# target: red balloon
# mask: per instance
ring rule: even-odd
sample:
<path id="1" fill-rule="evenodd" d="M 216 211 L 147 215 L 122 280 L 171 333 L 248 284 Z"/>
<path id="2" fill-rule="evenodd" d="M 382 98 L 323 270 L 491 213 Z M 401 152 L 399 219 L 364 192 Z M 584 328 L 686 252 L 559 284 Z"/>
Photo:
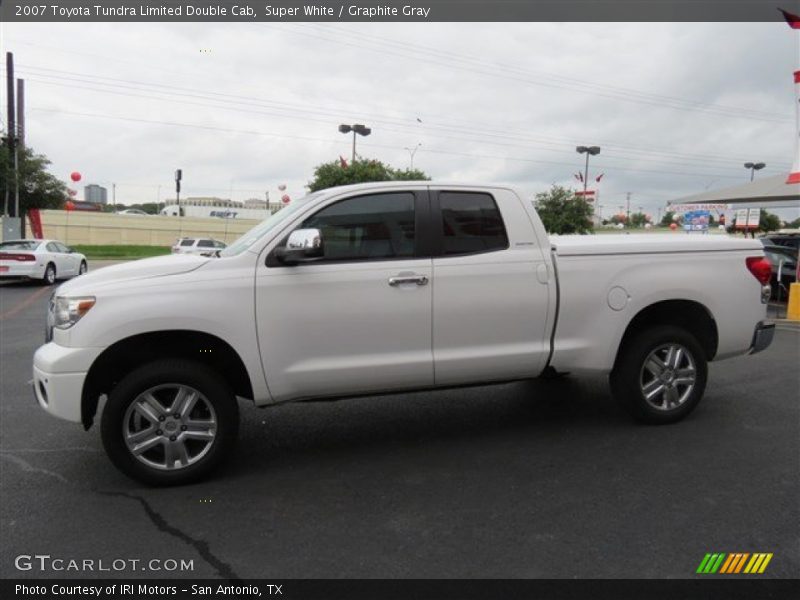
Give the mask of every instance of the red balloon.
<path id="1" fill-rule="evenodd" d="M 81 180 L 81 175 L 80 173 L 76 171 L 71 173 L 70 177 L 73 182 L 77 182 Z"/>
<path id="2" fill-rule="evenodd" d="M 291 199 L 289 195 L 285 194 L 281 197 L 283 204 L 289 204 Z"/>
<path id="3" fill-rule="evenodd" d="M 72 201 L 68 200 L 65 204 L 65 210 L 70 211 L 74 210 L 75 209 L 75 205 Z"/>
<path id="4" fill-rule="evenodd" d="M 674 222 L 669 225 L 670 229 L 674 231 L 674 229 L 675 231 L 678 227 L 677 223 Z"/>

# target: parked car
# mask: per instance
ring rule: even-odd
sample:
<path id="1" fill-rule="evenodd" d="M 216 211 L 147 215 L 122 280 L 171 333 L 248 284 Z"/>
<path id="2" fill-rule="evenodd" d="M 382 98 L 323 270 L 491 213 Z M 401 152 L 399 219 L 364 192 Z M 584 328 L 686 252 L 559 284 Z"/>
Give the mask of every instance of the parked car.
<path id="1" fill-rule="evenodd" d="M 772 297 L 783 300 L 788 298 L 789 286 L 796 281 L 798 262 L 798 251 L 788 246 L 764 245 L 765 257 L 770 261 L 772 269 L 771 281 L 772 289 Z"/>
<path id="2" fill-rule="evenodd" d="M 205 256 L 212 256 L 218 251 L 228 247 L 225 243 L 209 238 L 179 238 L 171 248 L 172 254 L 193 254 Z"/>
<path id="3" fill-rule="evenodd" d="M 151 214 L 143 210 L 139 209 L 125 209 L 116 212 L 116 214 L 125 215 L 148 216 Z"/>
<path id="4" fill-rule="evenodd" d="M 50 414 L 91 427 L 102 395 L 107 397 L 101 416 L 101 435 L 106 453 L 120 470 L 148 484 L 181 484 L 204 477 L 229 454 L 238 435 L 238 396 L 262 408 L 281 403 L 512 381 L 559 373 L 601 373 L 609 376 L 612 393 L 638 420 L 659 424 L 675 422 L 690 414 L 701 400 L 708 381 L 707 362 L 758 352 L 771 344 L 775 325 L 765 319 L 771 269 L 760 241 L 723 236 L 679 236 L 660 234 L 548 237 L 531 199 L 507 187 L 394 182 L 335 187 L 294 201 L 215 256 L 165 256 L 112 266 L 60 286 L 49 312 L 46 343 L 34 353 L 32 385 L 39 404 Z"/>
<path id="5" fill-rule="evenodd" d="M 0 243 L 0 279 L 30 279 L 39 280 L 46 285 L 52 285 L 58 279 L 65 279 L 84 274 L 88 271 L 88 264 L 85 256 L 56 240 L 11 240 Z"/>
<path id="6" fill-rule="evenodd" d="M 800 231 L 786 230 L 780 230 L 780 231 L 767 234 L 760 238 L 764 245 L 774 245 L 792 248 L 796 255 L 800 250 Z"/>

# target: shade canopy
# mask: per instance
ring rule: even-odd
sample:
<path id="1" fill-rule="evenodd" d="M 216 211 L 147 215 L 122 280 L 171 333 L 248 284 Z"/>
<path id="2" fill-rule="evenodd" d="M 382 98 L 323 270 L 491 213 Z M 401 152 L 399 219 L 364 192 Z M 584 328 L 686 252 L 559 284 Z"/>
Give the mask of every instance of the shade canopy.
<path id="1" fill-rule="evenodd" d="M 671 201 L 667 204 L 723 203 L 733 203 L 786 202 L 788 206 L 794 203 L 800 203 L 800 183 L 786 184 L 787 176 L 784 174 L 760 178 L 754 181 L 727 188 L 707 191 Z"/>

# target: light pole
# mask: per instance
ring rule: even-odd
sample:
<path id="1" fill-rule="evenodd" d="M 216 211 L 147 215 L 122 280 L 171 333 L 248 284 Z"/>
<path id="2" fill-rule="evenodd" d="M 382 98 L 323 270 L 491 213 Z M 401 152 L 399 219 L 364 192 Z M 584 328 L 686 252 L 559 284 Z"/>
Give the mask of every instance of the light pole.
<path id="1" fill-rule="evenodd" d="M 762 162 L 755 163 L 751 162 L 746 162 L 748 163 L 744 163 L 744 167 L 750 170 L 751 174 L 750 181 L 754 181 L 754 173 L 756 170 L 760 170 L 764 168 L 766 164 Z"/>
<path id="2" fill-rule="evenodd" d="M 413 165 L 414 157 L 417 151 L 422 144 L 423 143 L 419 143 L 412 149 L 408 147 L 403 148 L 408 151 L 410 155 L 410 170 L 413 170 Z"/>
<path id="3" fill-rule="evenodd" d="M 601 149 L 599 146 L 577 146 L 576 151 L 580 154 L 586 154 L 585 170 L 584 177 L 584 199 L 586 199 L 586 193 L 588 185 L 588 175 L 589 155 L 596 155 L 600 153 Z"/>
<path id="4" fill-rule="evenodd" d="M 339 132 L 346 134 L 352 131 L 353 135 L 352 154 L 352 158 L 351 162 L 354 163 L 356 155 L 356 134 L 364 136 L 370 135 L 372 129 L 362 124 L 356 124 L 352 125 L 340 124 L 338 128 Z"/>

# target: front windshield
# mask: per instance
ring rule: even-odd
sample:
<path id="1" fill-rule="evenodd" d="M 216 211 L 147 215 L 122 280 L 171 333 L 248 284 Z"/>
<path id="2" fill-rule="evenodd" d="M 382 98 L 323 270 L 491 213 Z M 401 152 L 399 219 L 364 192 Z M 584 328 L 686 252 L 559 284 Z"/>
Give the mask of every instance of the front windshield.
<path id="1" fill-rule="evenodd" d="M 222 257 L 229 257 L 238 255 L 250 248 L 256 242 L 261 239 L 268 233 L 305 206 L 308 202 L 317 197 L 320 193 L 313 193 L 294 201 L 289 205 L 282 208 L 244 234 L 226 248 L 218 253 Z"/>

